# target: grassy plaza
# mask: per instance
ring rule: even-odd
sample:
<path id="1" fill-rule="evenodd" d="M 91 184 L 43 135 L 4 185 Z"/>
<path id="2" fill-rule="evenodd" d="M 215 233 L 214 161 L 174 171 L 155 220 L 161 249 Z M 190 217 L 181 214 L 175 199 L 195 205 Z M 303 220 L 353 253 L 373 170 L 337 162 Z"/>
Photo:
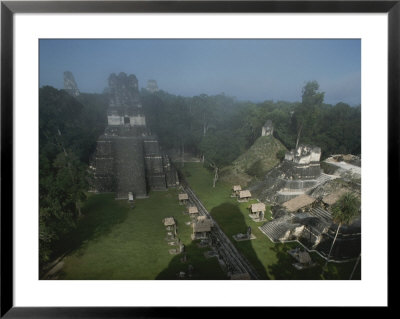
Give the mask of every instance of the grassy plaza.
<path id="1" fill-rule="evenodd" d="M 178 204 L 178 189 L 170 189 L 167 191 L 151 192 L 149 198 L 136 200 L 134 209 L 130 207 L 126 201 L 116 201 L 113 194 L 90 194 L 88 199 L 83 209 L 84 216 L 77 228 L 57 244 L 60 253 L 66 250 L 72 251 L 63 259 L 64 265 L 57 279 L 81 279 L 110 280 L 137 279 L 141 280 L 152 279 L 178 279 L 177 274 L 181 271 L 186 272 L 190 263 L 194 268 L 192 279 L 227 279 L 216 258 L 205 259 L 204 254 L 210 248 L 200 248 L 191 239 L 191 226 L 185 224 L 191 218 L 183 213 L 185 207 Z M 173 216 L 177 222 L 178 236 L 185 246 L 187 261 L 181 262 L 182 255 L 171 255 L 168 251 L 172 248 L 165 239 L 166 230 L 162 222 L 162 218 Z"/>

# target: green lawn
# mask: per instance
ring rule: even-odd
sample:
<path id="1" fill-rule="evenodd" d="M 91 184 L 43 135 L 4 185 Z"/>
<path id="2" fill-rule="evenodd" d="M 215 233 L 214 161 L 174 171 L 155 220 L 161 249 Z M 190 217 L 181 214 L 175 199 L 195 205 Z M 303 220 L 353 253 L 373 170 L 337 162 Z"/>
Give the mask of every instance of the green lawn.
<path id="1" fill-rule="evenodd" d="M 236 199 L 230 197 L 232 186 L 219 181 L 214 189 L 212 186 L 212 180 L 213 176 L 212 172 L 204 168 L 201 163 L 185 163 L 185 166 L 181 170 L 189 184 L 216 221 L 233 243 L 252 264 L 264 279 L 348 279 L 353 268 L 354 262 L 342 263 L 343 264 L 330 263 L 328 272 L 321 277 L 322 267 L 324 260 L 315 253 L 311 254 L 312 259 L 318 262 L 318 266 L 304 270 L 296 270 L 292 265 L 295 260 L 291 256 L 287 254 L 287 250 L 300 246 L 298 243 L 274 244 L 257 228 L 263 223 L 256 223 L 248 216 L 249 212 L 247 207 L 256 200 L 245 203 L 238 203 Z M 256 236 L 256 240 L 237 242 L 231 236 L 235 234 L 246 231 L 248 226 L 252 227 L 252 233 Z M 268 206 L 265 216 L 267 219 L 271 219 L 271 213 Z M 357 270 L 353 278 L 360 279 L 360 269 Z"/>
<path id="2" fill-rule="evenodd" d="M 191 227 L 184 223 L 190 220 L 188 216 L 183 214 L 184 208 L 178 204 L 178 189 L 171 189 L 163 192 L 151 192 L 149 198 L 137 200 L 134 208 L 130 208 L 127 202 L 114 200 L 114 194 L 108 194 L 90 195 L 83 209 L 84 217 L 79 224 L 78 228 L 71 233 L 58 243 L 58 254 L 68 249 L 70 253 L 63 259 L 64 267 L 57 275 L 57 279 L 109 279 L 113 280 L 132 279 L 177 279 L 177 274 L 181 271 L 187 272 L 189 263 L 194 267 L 192 279 L 227 279 L 216 258 L 205 259 L 204 253 L 208 248 L 199 248 L 196 242 L 191 241 Z M 187 255 L 187 260 L 184 264 L 181 260 L 182 255 L 170 255 L 169 250 L 177 246 L 169 246 L 165 239 L 167 231 L 162 223 L 162 219 L 169 216 L 173 216 L 177 222 L 178 236 L 184 244 Z"/>

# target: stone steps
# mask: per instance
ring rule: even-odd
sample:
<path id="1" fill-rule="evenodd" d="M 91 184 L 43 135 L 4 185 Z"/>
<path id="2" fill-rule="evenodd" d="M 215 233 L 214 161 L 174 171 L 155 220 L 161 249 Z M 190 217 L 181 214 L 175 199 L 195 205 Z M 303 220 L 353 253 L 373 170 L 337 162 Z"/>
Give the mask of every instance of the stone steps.
<path id="1" fill-rule="evenodd" d="M 321 173 L 321 175 L 316 179 L 317 185 L 317 186 L 322 184 L 329 180 L 333 179 L 333 176 L 323 173 Z"/>
<path id="2" fill-rule="evenodd" d="M 327 211 L 319 207 L 316 207 L 312 209 L 310 213 L 312 215 L 319 218 L 322 218 L 323 220 L 330 221 L 332 220 L 332 218 L 331 214 Z"/>
<path id="3" fill-rule="evenodd" d="M 295 225 L 289 222 L 289 216 L 285 216 L 287 217 L 280 218 L 276 220 L 271 221 L 259 227 L 259 228 L 263 233 L 269 237 L 271 241 L 276 242 L 283 240 L 288 230 L 294 229 Z"/>

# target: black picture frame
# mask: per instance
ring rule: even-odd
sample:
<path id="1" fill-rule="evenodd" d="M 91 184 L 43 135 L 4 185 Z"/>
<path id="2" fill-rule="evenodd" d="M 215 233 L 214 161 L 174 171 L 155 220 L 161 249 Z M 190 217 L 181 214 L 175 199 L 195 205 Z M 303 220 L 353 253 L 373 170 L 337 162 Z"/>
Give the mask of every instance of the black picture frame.
<path id="1" fill-rule="evenodd" d="M 31 308 L 19 307 L 14 307 L 13 300 L 13 139 L 13 18 L 15 13 L 102 13 L 143 12 L 176 13 L 240 12 L 253 13 L 259 12 L 280 13 L 388 13 L 388 168 L 388 198 L 389 210 L 397 208 L 392 205 L 396 195 L 396 188 L 399 178 L 399 140 L 400 72 L 400 0 L 392 1 L 370 1 L 360 0 L 358 1 L 1 1 L 1 282 L 1 317 L 12 318 L 100 318 L 109 317 L 118 318 L 147 317 L 158 318 L 162 317 L 175 318 L 189 315 L 189 310 L 184 307 L 157 308 L 127 307 L 89 307 L 85 308 L 73 307 L 35 307 Z M 197 309 L 196 315 L 210 311 Z"/>

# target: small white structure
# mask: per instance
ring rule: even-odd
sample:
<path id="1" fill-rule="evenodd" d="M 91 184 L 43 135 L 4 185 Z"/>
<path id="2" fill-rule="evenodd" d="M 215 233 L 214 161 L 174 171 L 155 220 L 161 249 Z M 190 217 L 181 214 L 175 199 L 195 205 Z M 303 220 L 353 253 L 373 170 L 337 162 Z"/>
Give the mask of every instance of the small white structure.
<path id="1" fill-rule="evenodd" d="M 268 136 L 273 135 L 273 129 L 274 131 L 273 125 L 271 120 L 267 120 L 263 127 L 262 128 L 262 132 L 261 136 Z"/>
<path id="2" fill-rule="evenodd" d="M 305 145 L 299 145 L 297 148 L 285 153 L 285 160 L 290 161 L 292 161 L 298 164 L 306 164 L 318 162 L 320 161 L 321 153 L 321 149 L 320 147 Z"/>
<path id="3" fill-rule="evenodd" d="M 107 117 L 108 121 L 108 125 L 113 126 L 127 125 L 132 126 L 146 126 L 146 120 L 144 115 L 138 115 L 134 116 L 126 114 L 122 115 L 121 114 L 120 115 L 118 110 L 110 110 L 108 113 Z"/>
<path id="4" fill-rule="evenodd" d="M 134 193 L 130 192 L 128 194 L 128 200 L 129 202 L 133 202 L 134 198 L 133 200 L 133 194 Z"/>

